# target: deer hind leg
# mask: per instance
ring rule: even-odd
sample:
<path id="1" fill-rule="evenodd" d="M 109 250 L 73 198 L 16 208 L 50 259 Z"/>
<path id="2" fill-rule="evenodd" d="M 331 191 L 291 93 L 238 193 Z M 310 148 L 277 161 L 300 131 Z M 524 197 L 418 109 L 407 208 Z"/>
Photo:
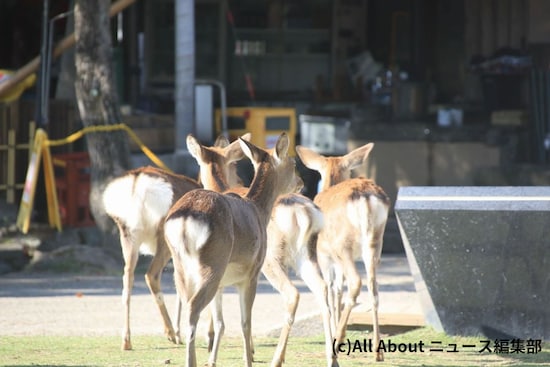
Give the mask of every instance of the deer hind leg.
<path id="1" fill-rule="evenodd" d="M 334 263 L 332 269 L 333 275 L 332 288 L 334 307 L 334 311 L 335 313 L 334 317 L 337 326 L 342 316 L 342 306 L 343 308 L 342 300 L 343 294 L 344 276 L 344 272 L 342 268 L 338 264 Z"/>
<path id="2" fill-rule="evenodd" d="M 176 339 L 175 342 L 177 344 L 183 344 L 181 336 L 181 320 L 183 303 L 182 298 L 178 293 L 176 299 L 175 312 L 176 318 L 173 326 L 175 327 L 174 331 Z"/>
<path id="3" fill-rule="evenodd" d="M 326 302 L 328 305 L 330 312 L 330 321 L 331 335 L 335 336 L 338 323 L 337 315 L 340 313 L 337 311 L 336 298 L 333 287 L 334 283 L 334 274 L 333 274 L 331 262 L 328 256 L 320 256 L 319 253 L 317 258 L 322 277 L 327 287 L 327 291 Z"/>
<path id="4" fill-rule="evenodd" d="M 362 255 L 367 274 L 367 282 L 368 290 L 372 303 L 373 340 L 373 345 L 378 346 L 380 339 L 379 321 L 378 317 L 379 299 L 377 277 L 377 270 L 380 260 L 382 245 L 382 236 L 377 236 L 364 251 Z M 383 351 L 376 351 L 376 356 L 375 354 L 376 361 L 383 361 L 384 359 Z"/>
<path id="5" fill-rule="evenodd" d="M 326 283 L 320 275 L 319 272 L 319 268 L 317 263 L 309 259 L 302 262 L 299 266 L 299 272 L 301 277 L 312 292 L 316 297 L 317 301 L 320 305 L 325 337 L 325 348 L 327 364 L 328 367 L 334 367 L 338 366 L 336 355 L 332 352 L 332 341 L 331 318 L 331 313 L 328 301 L 328 288 Z"/>
<path id="6" fill-rule="evenodd" d="M 122 225 L 118 224 L 120 235 L 120 241 L 122 249 L 123 258 L 125 263 L 124 268 L 123 280 L 122 301 L 125 314 L 122 339 L 122 350 L 132 350 L 130 327 L 130 302 L 134 281 L 134 274 L 139 255 L 138 248 L 139 247 L 135 246 L 130 234 Z"/>
<path id="7" fill-rule="evenodd" d="M 192 284 L 181 281 L 175 284 L 181 288 L 183 284 L 183 289 L 178 290 L 179 295 L 180 294 L 192 295 L 188 300 L 187 335 L 186 341 L 187 347 L 186 360 L 186 366 L 191 367 L 196 367 L 196 361 L 195 342 L 198 322 L 201 312 L 205 309 L 215 296 L 220 282 L 221 277 L 216 275 L 204 280 L 200 283 L 193 286 Z M 179 265 L 177 270 L 179 279 L 184 279 L 183 273 L 184 269 Z M 209 361 L 209 366 L 215 366 L 215 360 L 213 361 Z M 199 270 L 199 273 L 211 273 L 211 270 L 204 272 Z"/>
<path id="8" fill-rule="evenodd" d="M 299 293 L 288 277 L 286 270 L 277 259 L 266 259 L 263 268 L 263 273 L 273 287 L 280 293 L 284 300 L 286 309 L 286 319 L 281 331 L 278 343 L 272 362 L 271 367 L 281 367 L 285 359 L 286 348 L 290 331 L 294 322 L 295 315 L 299 301 Z"/>
<path id="9" fill-rule="evenodd" d="M 165 333 L 169 341 L 176 343 L 180 338 L 175 332 L 168 312 L 166 306 L 161 288 L 161 281 L 162 271 L 170 259 L 171 255 L 168 247 L 161 236 L 157 236 L 157 248 L 152 261 L 145 275 L 145 279 L 151 293 L 154 298 L 163 320 Z M 177 314 L 176 319 L 181 318 Z M 179 330 L 179 324 L 177 329 Z"/>
<path id="10" fill-rule="evenodd" d="M 210 354 L 208 362 L 208 366 L 215 366 L 216 361 L 221 339 L 224 333 L 225 327 L 223 319 L 222 306 L 222 299 L 223 289 L 219 289 L 214 298 L 210 304 L 211 313 L 209 329 L 211 328 L 213 333 L 212 338 L 208 341 L 213 345 L 210 349 Z M 210 329 L 209 332 L 210 335 Z"/>
<path id="11" fill-rule="evenodd" d="M 209 354 L 212 351 L 214 340 L 215 333 L 214 328 L 214 323 L 212 315 L 212 313 L 209 318 L 209 322 L 207 336 L 207 343 L 208 345 L 207 350 Z"/>
<path id="12" fill-rule="evenodd" d="M 357 298 L 360 292 L 361 286 L 361 278 L 355 266 L 351 253 L 345 252 L 339 264 L 344 272 L 348 288 L 344 305 L 339 321 L 337 329 L 336 338 L 337 342 L 342 342 L 345 337 L 348 319 L 352 310 L 356 303 Z"/>

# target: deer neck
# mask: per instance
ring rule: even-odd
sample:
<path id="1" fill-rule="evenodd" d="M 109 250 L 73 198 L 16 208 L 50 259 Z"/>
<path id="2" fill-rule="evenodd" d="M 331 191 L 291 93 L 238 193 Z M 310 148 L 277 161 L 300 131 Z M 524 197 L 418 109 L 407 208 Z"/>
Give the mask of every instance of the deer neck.
<path id="1" fill-rule="evenodd" d="M 210 164 L 207 169 L 208 174 L 203 180 L 203 187 L 206 189 L 218 192 L 223 192 L 230 188 L 230 187 L 226 178 L 226 174 L 223 170 L 223 168 L 216 164 Z"/>
<path id="2" fill-rule="evenodd" d="M 272 168 L 271 170 L 267 163 L 261 163 L 259 166 L 246 196 L 249 199 L 254 202 L 262 214 L 263 219 L 267 223 L 271 213 L 274 203 L 280 192 L 278 177 L 277 173 Z"/>
<path id="3" fill-rule="evenodd" d="M 332 174 L 330 174 L 323 178 L 321 188 L 320 186 L 320 191 L 324 191 L 334 185 L 342 181 L 340 178 Z"/>

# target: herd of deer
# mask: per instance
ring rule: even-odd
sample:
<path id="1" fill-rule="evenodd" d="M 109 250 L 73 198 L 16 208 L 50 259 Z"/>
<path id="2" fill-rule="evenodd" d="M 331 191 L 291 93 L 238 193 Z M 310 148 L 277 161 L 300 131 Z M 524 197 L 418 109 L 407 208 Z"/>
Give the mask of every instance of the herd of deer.
<path id="1" fill-rule="evenodd" d="M 195 343 L 197 325 L 201 311 L 210 305 L 211 315 L 208 366 L 215 366 L 217 354 L 224 328 L 222 313 L 222 288 L 235 285 L 239 293 L 245 365 L 252 366 L 253 346 L 251 335 L 251 312 L 260 271 L 285 299 L 286 318 L 272 362 L 272 366 L 282 366 L 290 331 L 299 301 L 299 292 L 287 275 L 288 268 L 292 267 L 312 291 L 320 305 L 325 337 L 326 366 L 338 366 L 337 356 L 332 351 L 333 340 L 344 340 L 348 318 L 360 292 L 361 279 L 354 262 L 360 257 L 365 263 L 369 293 L 372 300 L 373 343 L 378 346 L 379 338 L 376 269 L 380 259 L 383 237 L 390 204 L 388 196 L 371 179 L 350 177 L 351 170 L 364 163 L 373 147 L 371 142 L 341 157 L 325 157 L 305 147 L 296 146 L 297 154 L 306 166 L 319 172 L 323 183 L 322 188 L 313 201 L 297 193 L 304 185 L 297 173 L 293 157 L 289 157 L 289 138 L 283 132 L 273 149 L 262 149 L 249 142 L 250 133 L 231 143 L 220 137 L 212 147 L 202 146 L 191 134 L 187 139 L 188 149 L 201 168 L 199 181 L 151 167 L 142 167 L 128 172 L 109 183 L 102 197 L 106 211 L 117 224 L 125 263 L 123 279 L 123 299 L 125 314 L 122 349 L 131 349 L 130 324 L 130 298 L 139 252 L 150 253 L 153 257 L 145 278 L 162 316 L 167 337 L 175 343 L 180 343 L 180 324 L 182 301 L 186 301 L 186 366 L 196 366 Z M 179 301 L 174 328 L 164 303 L 160 280 L 163 269 L 171 258 L 173 262 L 175 282 Z M 253 163 L 255 175 L 248 189 L 237 176 L 236 162 L 246 156 Z M 348 291 L 342 306 L 342 293 L 345 278 Z M 377 361 L 383 360 L 382 351 L 375 355 Z"/>

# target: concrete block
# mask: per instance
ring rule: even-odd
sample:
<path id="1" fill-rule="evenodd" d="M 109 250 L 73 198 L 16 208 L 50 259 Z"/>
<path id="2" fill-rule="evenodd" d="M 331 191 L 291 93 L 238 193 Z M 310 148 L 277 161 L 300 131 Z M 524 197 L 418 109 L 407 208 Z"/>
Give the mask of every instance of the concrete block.
<path id="1" fill-rule="evenodd" d="M 550 339 L 550 187 L 434 187 L 402 187 L 398 193 L 395 210 L 404 246 L 428 325 L 452 335 L 478 335 L 489 327 L 519 338 Z"/>

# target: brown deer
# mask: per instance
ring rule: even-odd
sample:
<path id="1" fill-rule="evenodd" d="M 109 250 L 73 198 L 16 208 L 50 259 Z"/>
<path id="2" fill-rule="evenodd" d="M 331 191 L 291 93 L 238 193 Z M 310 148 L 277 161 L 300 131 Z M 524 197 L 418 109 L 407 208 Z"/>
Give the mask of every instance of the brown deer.
<path id="1" fill-rule="evenodd" d="M 164 298 L 160 286 L 162 271 L 170 259 L 170 252 L 164 241 L 163 226 L 165 216 L 172 205 L 184 194 L 191 190 L 201 188 L 198 182 L 185 176 L 174 174 L 158 168 L 150 167 L 142 167 L 129 171 L 109 183 L 103 194 L 103 202 L 106 212 L 115 222 L 119 230 L 121 247 L 124 261 L 123 290 L 122 294 L 125 315 L 122 339 L 122 350 L 132 350 L 130 330 L 130 299 L 134 281 L 134 274 L 140 252 L 154 256 L 145 275 L 146 282 L 157 304 L 163 320 L 165 333 L 170 341 L 180 344 L 179 327 L 179 321 L 181 309 L 178 304 L 176 328 L 175 331 L 164 302 Z M 215 144 L 216 148 L 224 158 L 223 166 L 229 181 L 231 185 L 237 185 L 239 181 L 233 161 L 244 157 L 238 143 L 230 144 L 223 138 L 218 138 Z"/>
<path id="2" fill-rule="evenodd" d="M 288 276 L 288 267 L 293 268 L 314 294 L 320 306 L 325 338 L 325 352 L 328 367 L 338 366 L 337 360 L 332 348 L 332 332 L 330 324 L 331 312 L 327 299 L 327 284 L 320 275 L 316 246 L 318 234 L 322 230 L 324 222 L 321 210 L 308 198 L 299 194 L 292 193 L 278 197 L 267 230 L 267 237 L 268 241 L 267 252 L 262 271 L 264 275 L 277 291 L 283 296 L 286 306 L 286 322 L 281 331 L 277 348 L 273 358 L 271 367 L 282 366 L 285 359 L 287 342 L 299 302 L 299 292 Z"/>
<path id="3" fill-rule="evenodd" d="M 318 260 L 324 278 L 329 284 L 329 302 L 331 306 L 333 318 L 332 325 L 336 327 L 335 338 L 339 342 L 344 339 L 349 316 L 360 292 L 361 280 L 355 264 L 355 259 L 362 258 L 366 268 L 369 294 L 372 301 L 373 333 L 373 344 L 378 347 L 380 339 L 378 316 L 378 287 L 376 277 L 377 267 L 380 261 L 384 233 L 390 205 L 390 199 L 383 190 L 371 180 L 364 178 L 350 178 L 352 170 L 365 162 L 374 144 L 369 143 L 343 156 L 337 157 L 325 157 L 307 148 L 298 146 L 297 152 L 301 160 L 309 168 L 317 171 L 321 174 L 322 188 L 313 200 L 322 210 L 325 220 L 325 225 L 318 236 L 317 249 Z M 341 314 L 342 276 L 345 276 L 348 291 Z M 383 361 L 382 351 L 376 351 L 376 361 Z"/>
<path id="4" fill-rule="evenodd" d="M 283 297 L 286 304 L 286 321 L 282 329 L 277 348 L 272 361 L 272 366 L 281 366 L 284 361 L 287 342 L 299 302 L 299 292 L 288 276 L 288 267 L 293 268 L 302 278 L 315 296 L 320 304 L 325 335 L 327 362 L 329 367 L 337 366 L 336 357 L 332 351 L 332 335 L 330 327 L 330 311 L 327 301 L 327 286 L 320 274 L 316 253 L 316 242 L 317 236 L 323 225 L 323 217 L 321 211 L 308 197 L 295 193 L 280 195 L 275 202 L 267 229 L 267 251 L 262 272 L 273 286 Z M 188 150 L 197 161 L 205 177 L 201 177 L 205 188 L 220 192 L 229 189 L 223 170 L 215 170 L 211 167 L 220 167 L 222 159 L 212 148 L 204 147 L 193 136 L 188 136 L 187 143 Z M 214 331 L 212 322 L 209 324 L 209 352 L 212 348 Z M 245 196 L 249 189 L 233 187 L 231 191 Z M 304 184 L 300 179 L 294 191 L 299 191 Z"/>
<path id="5" fill-rule="evenodd" d="M 245 198 L 233 193 L 219 193 L 209 190 L 194 190 L 181 197 L 170 210 L 165 221 L 164 230 L 167 244 L 173 256 L 175 281 L 179 296 L 187 301 L 187 343 L 186 366 L 196 367 L 195 342 L 197 323 L 203 309 L 210 303 L 212 308 L 212 314 L 215 334 L 213 348 L 208 361 L 209 366 L 215 366 L 219 346 L 224 327 L 221 304 L 223 288 L 233 284 L 239 292 L 241 309 L 241 323 L 244 346 L 244 357 L 246 366 L 251 366 L 252 361 L 251 338 L 251 313 L 256 291 L 258 278 L 266 253 L 266 229 L 275 200 L 278 196 L 295 188 L 297 183 L 294 160 L 288 156 L 289 140 L 287 135 L 283 133 L 279 138 L 274 148 L 270 150 L 261 149 L 241 139 L 238 140 L 244 153 L 253 162 L 255 173 L 254 178 Z"/>

